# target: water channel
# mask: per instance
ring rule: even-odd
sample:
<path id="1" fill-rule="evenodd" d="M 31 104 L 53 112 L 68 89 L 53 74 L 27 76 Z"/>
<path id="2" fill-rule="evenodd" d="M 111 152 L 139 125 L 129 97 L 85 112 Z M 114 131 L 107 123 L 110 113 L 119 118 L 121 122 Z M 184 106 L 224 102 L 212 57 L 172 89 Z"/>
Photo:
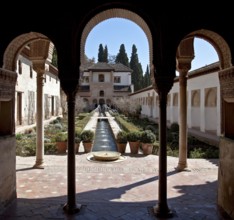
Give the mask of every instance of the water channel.
<path id="1" fill-rule="evenodd" d="M 111 127 L 108 120 L 105 116 L 105 114 L 101 113 L 100 116 L 102 116 L 98 118 L 95 134 L 94 142 L 93 143 L 93 147 L 92 151 L 117 151 L 117 147 L 114 135 Z"/>

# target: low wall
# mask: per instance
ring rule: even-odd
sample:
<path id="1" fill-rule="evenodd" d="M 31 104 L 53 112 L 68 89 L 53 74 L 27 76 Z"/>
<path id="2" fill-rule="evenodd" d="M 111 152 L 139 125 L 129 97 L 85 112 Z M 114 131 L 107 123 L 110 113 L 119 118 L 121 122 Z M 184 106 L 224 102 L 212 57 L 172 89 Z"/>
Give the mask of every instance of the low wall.
<path id="1" fill-rule="evenodd" d="M 1 136 L 0 139 L 0 213 L 2 213 L 9 204 L 15 199 L 16 199 L 16 164 L 15 143 L 15 136 Z"/>
<path id="2" fill-rule="evenodd" d="M 218 185 L 218 205 L 223 214 L 226 214 L 232 218 L 230 219 L 234 219 L 234 174 L 234 140 L 232 140 L 225 138 L 220 138 L 220 156 L 219 161 L 220 161 L 219 165 L 218 180 L 219 187 Z"/>

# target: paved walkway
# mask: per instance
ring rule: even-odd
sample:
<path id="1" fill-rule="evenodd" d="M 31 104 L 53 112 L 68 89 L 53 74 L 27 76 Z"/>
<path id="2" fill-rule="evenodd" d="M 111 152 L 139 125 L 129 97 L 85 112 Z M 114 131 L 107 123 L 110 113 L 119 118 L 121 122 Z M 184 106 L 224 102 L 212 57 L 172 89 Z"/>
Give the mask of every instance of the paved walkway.
<path id="1" fill-rule="evenodd" d="M 67 155 L 50 155 L 45 156 L 46 169 L 31 169 L 35 162 L 35 157 L 16 157 L 17 189 L 17 200 L 4 215 L 0 215 L 0 219 L 8 220 L 23 219 L 88 219 L 92 220 L 131 219 L 156 219 L 152 213 L 152 207 L 157 204 L 158 196 L 158 156 L 152 155 L 144 156 L 140 154 L 133 156 L 129 154 L 124 154 L 124 159 L 120 162 L 95 162 L 87 159 L 90 154 L 81 153 L 76 156 L 76 188 L 77 202 L 83 205 L 80 212 L 72 216 L 66 215 L 63 211 L 62 207 L 67 202 Z M 174 213 L 174 219 L 207 219 L 214 220 L 219 219 L 216 207 L 217 195 L 217 175 L 218 171 L 217 160 L 193 159 L 188 160 L 190 171 L 176 173 L 173 168 L 177 166 L 178 158 L 168 157 L 168 204 Z"/>
<path id="2" fill-rule="evenodd" d="M 63 206 L 67 201 L 67 155 L 45 155 L 45 169 L 33 169 L 32 167 L 35 163 L 35 157 L 16 157 L 17 193 L 17 200 L 12 205 L 4 214 L 0 215 L 0 219 L 9 220 L 41 220 L 48 219 L 52 220 L 63 219 L 96 220 L 127 220 L 140 219 L 144 220 L 153 219 L 157 219 L 151 209 L 157 204 L 158 198 L 158 156 L 154 155 L 143 156 L 140 152 L 136 155 L 129 154 L 129 145 L 127 145 L 126 154 L 122 155 L 121 160 L 113 162 L 99 162 L 90 160 L 92 154 L 85 154 L 82 144 L 76 157 L 76 197 L 77 203 L 82 204 L 80 212 L 74 215 L 68 215 L 63 212 Z M 174 214 L 174 219 L 189 220 L 187 219 L 200 220 L 215 220 L 222 219 L 219 215 L 216 207 L 217 201 L 217 190 L 218 160 L 194 159 L 188 159 L 188 163 L 190 171 L 176 172 L 174 168 L 177 166 L 178 158 L 171 157 L 167 157 L 167 191 L 168 205 Z M 86 126 L 86 129 L 95 128 L 96 119 L 95 115 Z M 119 128 L 114 120 L 109 119 L 112 128 L 116 134 Z"/>

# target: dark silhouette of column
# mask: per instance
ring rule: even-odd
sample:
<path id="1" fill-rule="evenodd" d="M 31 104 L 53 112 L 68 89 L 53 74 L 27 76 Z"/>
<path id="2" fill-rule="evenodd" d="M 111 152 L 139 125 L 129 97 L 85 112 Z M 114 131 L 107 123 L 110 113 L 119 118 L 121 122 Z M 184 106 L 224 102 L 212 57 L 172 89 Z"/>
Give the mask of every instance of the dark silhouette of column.
<path id="1" fill-rule="evenodd" d="M 165 73 L 168 73 L 168 69 L 166 67 L 165 71 L 161 70 L 161 74 L 155 74 L 155 81 L 153 85 L 154 85 L 157 92 L 159 96 L 159 112 L 160 110 L 159 117 L 159 152 L 159 170 L 158 197 L 158 204 L 153 208 L 156 216 L 162 218 L 166 218 L 171 217 L 174 215 L 173 214 L 169 208 L 167 202 L 167 142 L 166 138 L 167 130 L 167 114 L 166 110 L 167 106 L 167 97 L 168 93 L 173 85 L 174 77 L 171 73 L 171 75 Z"/>
<path id="2" fill-rule="evenodd" d="M 65 79 L 67 80 L 63 79 L 61 81 L 61 85 L 67 97 L 68 120 L 68 143 L 67 174 L 68 174 L 67 179 L 67 194 L 68 192 L 67 199 L 67 203 L 64 205 L 63 210 L 69 214 L 73 214 L 79 212 L 81 208 L 81 205 L 76 203 L 76 173 L 75 152 L 75 104 L 76 94 L 78 86 L 78 80 L 74 79 Z"/>

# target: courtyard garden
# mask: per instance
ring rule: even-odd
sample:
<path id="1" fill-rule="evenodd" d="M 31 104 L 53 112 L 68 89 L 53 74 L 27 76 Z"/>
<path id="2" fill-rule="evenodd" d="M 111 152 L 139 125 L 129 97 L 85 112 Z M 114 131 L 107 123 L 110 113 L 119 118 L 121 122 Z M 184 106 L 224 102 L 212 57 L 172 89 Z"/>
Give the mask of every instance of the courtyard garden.
<path id="1" fill-rule="evenodd" d="M 134 115 L 128 114 L 129 115 L 122 114 L 115 112 L 110 111 L 111 115 L 114 116 L 116 121 L 124 132 L 132 137 L 132 132 L 136 132 L 141 133 L 147 131 L 146 135 L 150 136 L 153 146 L 152 154 L 158 155 L 159 149 L 159 138 L 158 125 L 147 118 L 140 118 L 139 115 L 133 114 Z M 63 117 L 59 117 L 52 121 L 44 127 L 44 150 L 45 154 L 57 154 L 62 153 L 58 151 L 57 142 L 62 141 L 67 142 L 67 116 Z M 188 134 L 187 146 L 188 144 L 188 158 L 219 158 L 219 150 L 217 146 L 213 146 L 198 139 Z M 20 133 L 16 134 L 16 155 L 21 156 L 34 156 L 36 153 L 36 127 L 27 129 L 24 133 Z M 173 123 L 167 130 L 167 155 L 169 156 L 178 157 L 179 153 L 179 126 L 177 123 Z M 79 113 L 75 120 L 75 143 L 81 141 L 81 134 L 85 126 L 88 122 L 93 113 L 94 112 L 88 113 Z M 143 151 L 142 146 L 140 146 L 140 151 Z M 154 137 L 150 134 L 153 133 Z"/>

